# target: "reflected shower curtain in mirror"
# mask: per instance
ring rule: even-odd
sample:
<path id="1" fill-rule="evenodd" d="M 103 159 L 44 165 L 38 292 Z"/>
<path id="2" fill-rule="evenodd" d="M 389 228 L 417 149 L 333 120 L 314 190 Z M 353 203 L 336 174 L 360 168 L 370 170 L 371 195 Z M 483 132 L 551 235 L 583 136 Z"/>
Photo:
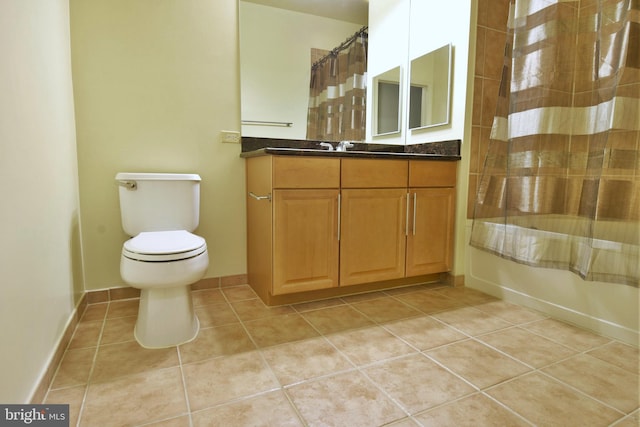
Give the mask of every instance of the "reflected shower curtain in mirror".
<path id="1" fill-rule="evenodd" d="M 368 33 L 363 28 L 328 55 L 314 64 L 311 71 L 310 86 L 310 94 L 307 124 L 307 139 L 329 141 L 361 141 L 365 140 L 366 124 L 366 80 Z"/>
<path id="2" fill-rule="evenodd" d="M 570 270 L 586 280 L 620 283 L 639 287 L 640 276 L 640 0 L 511 0 L 504 66 L 490 142 L 476 198 L 471 240 L 472 246 L 527 265 Z"/>

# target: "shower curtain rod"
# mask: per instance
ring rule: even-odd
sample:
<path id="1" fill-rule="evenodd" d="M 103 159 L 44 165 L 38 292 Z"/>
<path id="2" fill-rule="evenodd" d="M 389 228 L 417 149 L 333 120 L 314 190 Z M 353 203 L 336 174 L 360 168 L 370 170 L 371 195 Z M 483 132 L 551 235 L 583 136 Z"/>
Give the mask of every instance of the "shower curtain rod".
<path id="1" fill-rule="evenodd" d="M 329 58 L 336 55 L 347 47 L 358 37 L 364 34 L 368 30 L 368 26 L 364 26 L 347 39 L 337 47 L 331 50 L 330 53 L 324 56 L 320 59 L 318 61 L 314 62 L 312 66 L 312 70 L 316 68 L 323 63 Z"/>

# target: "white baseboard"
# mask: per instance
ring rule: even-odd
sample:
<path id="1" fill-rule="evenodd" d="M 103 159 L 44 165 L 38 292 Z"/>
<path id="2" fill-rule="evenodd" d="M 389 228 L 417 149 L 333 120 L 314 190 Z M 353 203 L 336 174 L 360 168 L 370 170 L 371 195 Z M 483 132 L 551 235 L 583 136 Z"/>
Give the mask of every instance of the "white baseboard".
<path id="1" fill-rule="evenodd" d="M 510 302 L 538 311 L 552 318 L 557 319 L 594 332 L 601 335 L 638 347 L 640 342 L 640 336 L 639 332 L 630 328 L 581 312 L 529 295 L 523 292 L 483 280 L 477 277 L 470 277 L 467 275 L 465 286 L 476 289 L 504 300 Z"/>

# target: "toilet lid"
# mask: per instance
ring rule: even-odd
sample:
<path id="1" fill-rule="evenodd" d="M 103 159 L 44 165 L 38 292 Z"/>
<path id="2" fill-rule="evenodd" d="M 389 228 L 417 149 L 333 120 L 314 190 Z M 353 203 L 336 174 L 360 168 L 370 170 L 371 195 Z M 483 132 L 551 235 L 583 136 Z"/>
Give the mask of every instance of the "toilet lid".
<path id="1" fill-rule="evenodd" d="M 123 255 L 131 259 L 150 261 L 166 261 L 184 259 L 199 255 L 206 250 L 206 241 L 201 237 L 184 230 L 174 230 L 171 231 L 143 232 L 125 242 L 123 249 Z"/>

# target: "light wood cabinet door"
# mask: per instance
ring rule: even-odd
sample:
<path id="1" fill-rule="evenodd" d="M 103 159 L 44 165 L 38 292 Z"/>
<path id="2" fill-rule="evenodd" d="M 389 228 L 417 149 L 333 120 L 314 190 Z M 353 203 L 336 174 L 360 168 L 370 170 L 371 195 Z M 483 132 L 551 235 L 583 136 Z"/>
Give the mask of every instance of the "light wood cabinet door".
<path id="1" fill-rule="evenodd" d="M 449 187 L 445 188 L 426 188 L 409 190 L 410 211 L 409 216 L 409 226 L 407 240 L 407 249 L 406 272 L 407 277 L 450 271 L 452 266 L 455 205 L 455 188 Z"/>
<path id="2" fill-rule="evenodd" d="M 341 286 L 395 279 L 404 277 L 405 270 L 406 226 L 406 189 L 396 188 L 392 189 L 343 189 L 341 193 L 340 280 Z"/>
<path id="3" fill-rule="evenodd" d="M 338 199 L 339 193 L 338 189 L 278 190 L 273 191 L 274 220 L 273 225 L 273 295 L 284 294 L 329 288 L 338 286 Z"/>

